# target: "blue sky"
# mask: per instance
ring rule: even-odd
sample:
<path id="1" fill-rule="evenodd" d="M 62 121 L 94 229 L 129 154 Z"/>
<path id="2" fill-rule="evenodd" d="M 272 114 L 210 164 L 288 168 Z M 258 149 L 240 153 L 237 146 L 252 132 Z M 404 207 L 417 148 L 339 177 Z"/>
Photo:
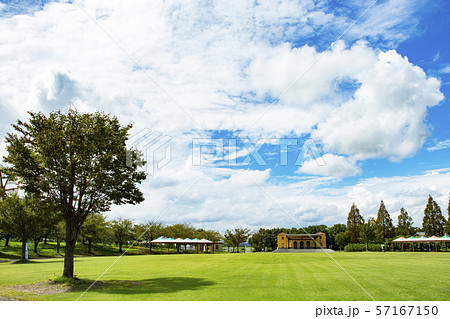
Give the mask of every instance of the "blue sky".
<path id="1" fill-rule="evenodd" d="M 395 221 L 401 207 L 405 207 L 419 227 L 428 194 L 432 194 L 446 213 L 450 183 L 450 142 L 449 113 L 450 57 L 448 36 L 450 5 L 447 1 L 366 0 L 344 1 L 287 0 L 283 1 L 153 1 L 149 3 L 130 1 L 81 1 L 0 1 L 0 57 L 3 61 L 0 70 L 0 135 L 4 136 L 16 118 L 25 119 L 28 109 L 48 112 L 73 106 L 84 112 L 103 110 L 118 116 L 123 123 L 135 122 L 133 134 L 148 129 L 168 138 L 171 143 L 142 149 L 155 165 L 142 187 L 147 201 L 134 207 L 113 207 L 108 218 L 129 217 L 136 221 L 155 220 L 174 202 L 173 208 L 160 218 L 164 223 L 187 222 L 200 227 L 222 230 L 231 227 L 297 227 L 286 212 L 302 225 L 343 223 L 353 201 L 366 218 L 375 215 L 382 198 Z M 195 165 L 193 142 L 196 138 L 225 146 L 213 154 L 205 148 L 201 165 Z M 280 163 L 280 146 L 274 145 L 274 139 L 297 141 L 297 146 L 288 146 L 287 165 Z M 302 145 L 313 141 L 313 154 L 295 164 Z M 248 157 L 247 147 L 262 143 L 258 153 L 268 164 L 260 165 L 253 156 Z M 237 156 L 234 164 L 224 160 L 231 152 Z M 236 140 L 236 149 L 228 149 L 230 139 Z M 5 155 L 5 144 L 1 142 L 0 154 Z"/>

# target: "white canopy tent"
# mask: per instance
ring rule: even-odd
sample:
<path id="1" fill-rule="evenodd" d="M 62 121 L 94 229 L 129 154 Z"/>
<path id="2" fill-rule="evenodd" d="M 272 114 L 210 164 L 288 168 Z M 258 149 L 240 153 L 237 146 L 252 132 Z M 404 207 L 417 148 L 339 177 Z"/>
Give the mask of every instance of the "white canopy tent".
<path id="1" fill-rule="evenodd" d="M 430 243 L 434 242 L 435 244 L 435 250 L 437 253 L 437 243 L 442 242 L 446 242 L 444 243 L 450 242 L 450 237 L 446 235 L 445 236 L 439 237 L 435 236 L 429 237 L 428 238 L 423 236 L 417 238 L 413 236 L 407 238 L 401 237 L 396 239 L 391 242 L 396 243 L 401 243 L 402 245 L 402 251 L 404 251 L 404 244 L 406 243 L 410 243 L 412 247 L 412 251 L 414 252 L 414 243 L 426 243 L 426 242 Z M 392 250 L 394 250 L 394 245 L 392 245 Z M 447 249 L 447 244 L 446 246 L 446 251 Z"/>
<path id="2" fill-rule="evenodd" d="M 213 254 L 214 252 L 214 242 L 211 241 L 203 238 L 204 239 L 198 239 L 196 238 L 192 239 L 188 238 L 184 239 L 179 238 L 175 239 L 171 238 L 160 237 L 150 242 L 150 251 L 151 249 L 151 245 L 154 244 L 159 244 L 160 246 L 161 254 L 162 252 L 162 248 L 163 244 L 167 244 L 168 248 L 168 253 L 169 251 L 169 244 L 173 244 L 177 247 L 177 251 L 179 252 L 182 245 L 184 245 L 185 251 L 187 250 L 187 245 L 192 245 L 196 248 L 196 252 L 203 251 L 205 247 L 208 247 L 208 245 L 211 245 L 211 250 Z"/>

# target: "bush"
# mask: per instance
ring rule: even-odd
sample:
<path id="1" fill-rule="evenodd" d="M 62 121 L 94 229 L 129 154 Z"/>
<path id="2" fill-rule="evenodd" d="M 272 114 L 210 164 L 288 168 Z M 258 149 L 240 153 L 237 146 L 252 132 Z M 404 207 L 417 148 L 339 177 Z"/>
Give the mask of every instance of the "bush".
<path id="1" fill-rule="evenodd" d="M 349 244 L 344 247 L 344 251 L 349 252 L 362 251 L 366 251 L 366 245 L 364 244 Z M 371 251 L 381 251 L 381 245 L 379 244 L 369 244 L 368 246 L 368 250 Z"/>

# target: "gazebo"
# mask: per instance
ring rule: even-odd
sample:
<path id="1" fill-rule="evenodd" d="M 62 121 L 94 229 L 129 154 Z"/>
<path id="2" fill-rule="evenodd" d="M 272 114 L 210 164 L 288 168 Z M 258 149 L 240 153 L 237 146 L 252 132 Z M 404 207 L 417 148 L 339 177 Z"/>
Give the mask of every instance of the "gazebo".
<path id="1" fill-rule="evenodd" d="M 418 238 L 411 236 L 407 238 L 401 237 L 396 239 L 391 242 L 394 243 L 401 243 L 402 245 L 402 251 L 404 251 L 404 243 L 412 243 L 412 250 L 414 253 L 414 244 L 417 243 L 426 243 L 424 242 L 433 243 L 434 241 L 435 246 L 435 250 L 437 253 L 437 243 L 442 242 L 450 242 L 450 237 L 446 235 L 445 236 L 439 237 L 435 236 L 429 237 L 422 236 Z M 392 246 L 392 251 L 394 251 L 394 245 L 393 245 Z M 447 244 L 446 246 L 446 252 L 447 250 Z"/>
<path id="2" fill-rule="evenodd" d="M 187 249 L 187 245 L 194 245 L 197 254 L 199 251 L 207 251 L 211 250 L 212 253 L 214 253 L 214 246 L 212 241 L 205 239 L 200 239 L 196 238 L 192 239 L 188 238 L 184 239 L 179 238 L 175 239 L 171 238 L 160 237 L 150 242 L 150 251 L 152 244 L 159 244 L 161 253 L 162 253 L 162 248 L 163 244 L 172 244 L 176 245 L 178 253 L 180 251 L 180 247 L 184 244 L 184 251 L 188 250 Z M 168 253 L 170 251 L 168 245 Z M 207 248 L 211 245 L 211 249 Z"/>

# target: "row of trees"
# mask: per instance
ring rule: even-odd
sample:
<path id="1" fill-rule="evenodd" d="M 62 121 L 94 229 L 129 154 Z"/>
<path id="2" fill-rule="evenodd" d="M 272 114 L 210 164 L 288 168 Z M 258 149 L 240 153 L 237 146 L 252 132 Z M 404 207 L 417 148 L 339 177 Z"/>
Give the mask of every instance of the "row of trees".
<path id="1" fill-rule="evenodd" d="M 347 245 L 351 243 L 362 243 L 366 245 L 367 250 L 370 243 L 383 243 L 390 242 L 393 238 L 402 236 L 407 237 L 415 235 L 419 232 L 424 232 L 426 236 L 441 236 L 445 234 L 450 234 L 450 199 L 448 209 L 449 218 L 446 220 L 443 215 L 439 206 L 430 195 L 425 209 L 421 227 L 414 227 L 412 219 L 404 208 L 401 208 L 398 218 L 397 227 L 395 227 L 383 201 L 381 201 L 376 218 L 369 218 L 365 221 L 355 203 L 353 203 L 349 212 L 346 224 L 336 224 L 330 227 L 323 225 L 315 225 L 297 229 L 295 228 L 280 228 L 266 229 L 262 228 L 251 236 L 248 241 L 256 251 L 260 251 L 264 249 L 273 250 L 277 249 L 277 235 L 282 232 L 289 233 L 312 233 L 322 232 L 326 234 L 327 246 L 332 249 L 342 249 Z"/>
<path id="2" fill-rule="evenodd" d="M 93 244 L 100 243 L 107 244 L 116 243 L 119 247 L 119 251 L 123 252 L 123 246 L 132 242 L 149 245 L 151 241 L 161 236 L 176 238 L 205 238 L 212 241 L 218 241 L 222 239 L 221 233 L 210 230 L 198 229 L 188 224 L 165 225 L 159 222 L 151 222 L 136 224 L 130 219 L 119 218 L 111 221 L 107 221 L 105 215 L 101 213 L 88 215 L 80 230 L 79 236 L 82 243 L 87 245 L 90 254 Z M 22 199 L 14 194 L 4 197 L 0 202 L 0 232 L 6 240 L 5 247 L 11 238 L 16 239 L 22 243 L 22 251 L 21 258 L 25 259 L 25 249 L 27 241 L 34 240 L 34 252 L 37 253 L 38 245 L 41 241 L 49 239 L 57 243 L 57 253 L 59 253 L 61 242 L 65 240 L 65 229 L 64 220 L 55 212 L 50 211 L 48 206 L 41 200 L 27 196 Z"/>
<path id="3" fill-rule="evenodd" d="M 421 231 L 427 236 L 443 236 L 445 233 L 450 234 L 450 199 L 449 202 L 448 211 L 449 217 L 446 221 L 439 206 L 430 194 L 424 213 L 421 228 L 414 227 L 412 219 L 404 208 L 401 208 L 398 220 L 397 227 L 395 227 L 383 201 L 381 201 L 376 218 L 369 218 L 365 221 L 361 215 L 357 206 L 353 203 L 348 215 L 347 224 L 347 229 L 344 236 L 348 239 L 349 243 L 362 243 L 366 244 L 366 250 L 370 242 L 379 243 L 389 242 L 395 237 L 409 237 Z"/>

